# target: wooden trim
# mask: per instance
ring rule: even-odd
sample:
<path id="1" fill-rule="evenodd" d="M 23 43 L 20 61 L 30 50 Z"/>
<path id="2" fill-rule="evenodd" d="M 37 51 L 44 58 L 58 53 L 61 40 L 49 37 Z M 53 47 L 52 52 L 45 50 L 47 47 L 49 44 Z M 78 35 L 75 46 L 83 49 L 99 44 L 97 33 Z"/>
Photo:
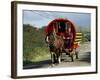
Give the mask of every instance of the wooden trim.
<path id="1" fill-rule="evenodd" d="M 11 5 L 11 77 L 14 78 L 17 76 L 17 4 L 14 2 L 12 2 Z"/>

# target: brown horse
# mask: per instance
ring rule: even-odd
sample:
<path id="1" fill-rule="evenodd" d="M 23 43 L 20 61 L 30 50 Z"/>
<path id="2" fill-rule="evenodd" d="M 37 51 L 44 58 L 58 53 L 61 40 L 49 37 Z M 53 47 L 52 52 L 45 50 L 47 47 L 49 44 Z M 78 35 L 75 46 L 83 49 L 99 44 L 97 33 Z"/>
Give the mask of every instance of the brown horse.
<path id="1" fill-rule="evenodd" d="M 48 35 L 47 34 L 46 41 L 47 42 L 49 46 L 49 50 L 51 54 L 51 57 L 52 63 L 60 63 L 61 61 L 61 54 L 64 47 L 64 41 L 62 37 L 57 35 L 55 35 L 52 33 Z"/>
<path id="2" fill-rule="evenodd" d="M 64 41 L 62 37 L 57 35 L 55 41 L 54 40 L 54 45 L 56 50 L 55 53 L 57 56 L 57 62 L 60 63 L 61 61 L 62 50 L 64 50 Z"/>

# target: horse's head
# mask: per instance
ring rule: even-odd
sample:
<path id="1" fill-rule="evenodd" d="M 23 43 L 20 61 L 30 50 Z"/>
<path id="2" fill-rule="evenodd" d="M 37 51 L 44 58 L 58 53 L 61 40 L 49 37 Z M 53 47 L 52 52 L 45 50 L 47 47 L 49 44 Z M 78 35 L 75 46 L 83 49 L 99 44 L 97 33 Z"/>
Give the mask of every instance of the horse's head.
<path id="1" fill-rule="evenodd" d="M 53 44 L 55 39 L 53 34 L 51 33 L 49 34 L 47 34 L 45 40 L 47 44 Z"/>

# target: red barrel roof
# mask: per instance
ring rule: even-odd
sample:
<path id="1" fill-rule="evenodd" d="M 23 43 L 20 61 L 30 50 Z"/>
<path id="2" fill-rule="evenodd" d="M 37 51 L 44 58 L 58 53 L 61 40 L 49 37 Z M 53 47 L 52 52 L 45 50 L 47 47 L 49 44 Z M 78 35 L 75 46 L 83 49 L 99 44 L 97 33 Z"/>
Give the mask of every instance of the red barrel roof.
<path id="1" fill-rule="evenodd" d="M 59 19 L 55 19 L 50 22 L 47 26 L 45 30 L 46 34 L 51 33 L 52 33 L 54 28 L 52 27 L 54 27 L 54 23 L 57 22 L 70 22 L 71 24 L 71 31 L 73 34 L 73 42 L 74 42 L 76 34 L 75 26 L 70 20 L 62 18 L 57 18 Z"/>

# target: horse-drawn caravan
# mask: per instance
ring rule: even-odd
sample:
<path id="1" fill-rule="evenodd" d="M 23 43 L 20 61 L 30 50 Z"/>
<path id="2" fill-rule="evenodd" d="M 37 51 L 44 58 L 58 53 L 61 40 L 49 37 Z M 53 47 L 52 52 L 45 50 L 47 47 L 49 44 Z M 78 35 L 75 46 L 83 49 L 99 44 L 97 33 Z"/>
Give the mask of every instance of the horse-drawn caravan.
<path id="1" fill-rule="evenodd" d="M 60 19 L 56 19 L 50 22 L 46 28 L 46 39 L 45 39 L 49 47 L 49 48 L 51 55 L 52 63 L 60 63 L 61 61 L 61 57 L 62 53 L 66 53 L 66 55 L 70 55 L 69 56 L 73 62 L 74 60 L 73 55 L 76 55 L 76 58 L 78 58 L 78 51 L 77 53 L 76 49 L 78 46 L 76 42 L 75 41 L 76 35 L 76 31 L 75 26 L 71 21 L 67 19 L 63 19 L 59 18 Z"/>

